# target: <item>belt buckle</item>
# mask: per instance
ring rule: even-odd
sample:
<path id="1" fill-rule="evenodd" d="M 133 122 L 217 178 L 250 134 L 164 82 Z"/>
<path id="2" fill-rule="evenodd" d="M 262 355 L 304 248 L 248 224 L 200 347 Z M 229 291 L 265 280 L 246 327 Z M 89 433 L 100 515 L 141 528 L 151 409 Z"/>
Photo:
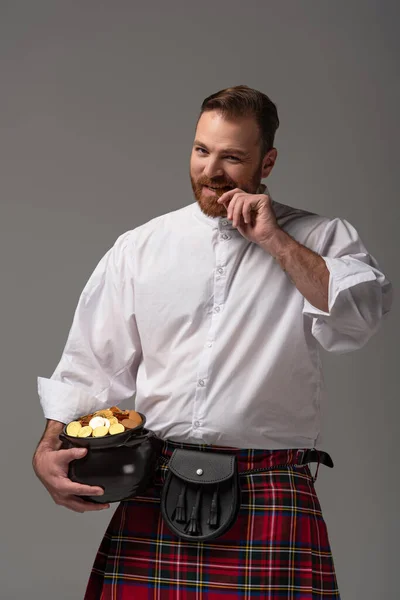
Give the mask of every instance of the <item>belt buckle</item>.
<path id="1" fill-rule="evenodd" d="M 299 449 L 297 452 L 297 456 L 296 458 L 297 462 L 297 466 L 301 466 L 304 464 L 303 461 L 306 451 L 303 449 Z"/>

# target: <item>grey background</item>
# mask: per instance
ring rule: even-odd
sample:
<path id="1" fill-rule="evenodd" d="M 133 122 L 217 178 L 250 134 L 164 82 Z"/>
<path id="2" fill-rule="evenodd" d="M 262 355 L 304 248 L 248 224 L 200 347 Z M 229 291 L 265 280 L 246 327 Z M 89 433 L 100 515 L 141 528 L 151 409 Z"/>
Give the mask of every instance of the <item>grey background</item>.
<path id="1" fill-rule="evenodd" d="M 399 278 L 398 203 L 399 76 L 398 3 L 385 1 L 306 1 L 134 2 L 59 2 L 0 2 L 1 119 L 1 239 L 2 425 L 1 600 L 82 598 L 95 553 L 115 506 L 99 513 L 76 514 L 54 504 L 31 470 L 31 457 L 45 425 L 36 390 L 36 376 L 50 377 L 63 350 L 79 294 L 98 261 L 121 233 L 152 218 L 193 202 L 188 172 L 195 122 L 203 98 L 229 85 L 247 84 L 268 94 L 277 103 L 281 124 L 277 135 L 278 161 L 267 183 L 275 200 L 350 221 L 395 286 Z M 343 355 L 323 354 L 329 399 L 323 413 L 325 448 L 336 462 L 333 470 L 321 468 L 316 486 L 327 523 L 343 600 L 395 599 L 398 562 L 398 460 L 395 443 L 399 420 L 396 367 L 399 314 L 397 304 L 377 335 L 359 352 Z"/>

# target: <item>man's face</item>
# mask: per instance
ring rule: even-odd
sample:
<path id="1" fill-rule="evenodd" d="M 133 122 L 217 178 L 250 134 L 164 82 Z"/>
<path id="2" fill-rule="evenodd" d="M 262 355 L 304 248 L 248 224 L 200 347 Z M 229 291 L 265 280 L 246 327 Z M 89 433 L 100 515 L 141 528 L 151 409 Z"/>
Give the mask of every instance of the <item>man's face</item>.
<path id="1" fill-rule="evenodd" d="M 209 216 L 213 217 L 226 216 L 226 208 L 216 202 L 222 193 L 230 189 L 239 188 L 249 193 L 256 193 L 262 178 L 267 176 L 272 169 L 276 155 L 276 150 L 272 149 L 265 157 L 261 155 L 259 130 L 254 117 L 245 117 L 226 120 L 218 111 L 209 111 L 202 114 L 197 125 L 190 163 L 190 177 L 194 194 L 202 211 Z M 269 164 L 268 168 L 263 167 L 265 162 Z"/>

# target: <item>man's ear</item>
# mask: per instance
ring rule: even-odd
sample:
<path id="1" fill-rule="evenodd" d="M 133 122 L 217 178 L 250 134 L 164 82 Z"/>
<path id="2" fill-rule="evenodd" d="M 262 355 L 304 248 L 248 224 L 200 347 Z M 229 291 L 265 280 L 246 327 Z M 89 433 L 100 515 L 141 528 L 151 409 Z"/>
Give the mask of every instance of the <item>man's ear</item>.
<path id="1" fill-rule="evenodd" d="M 272 169 L 276 161 L 277 157 L 277 148 L 273 148 L 268 151 L 263 160 L 262 174 L 262 178 L 264 178 L 268 176 Z"/>

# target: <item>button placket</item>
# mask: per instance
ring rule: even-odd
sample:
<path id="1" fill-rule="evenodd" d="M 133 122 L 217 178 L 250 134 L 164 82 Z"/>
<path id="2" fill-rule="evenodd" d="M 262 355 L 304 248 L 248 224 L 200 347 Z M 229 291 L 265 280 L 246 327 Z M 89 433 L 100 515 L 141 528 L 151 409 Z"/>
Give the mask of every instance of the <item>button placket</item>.
<path id="1" fill-rule="evenodd" d="M 204 414 L 200 411 L 204 410 L 207 391 L 209 371 L 211 362 L 212 350 L 221 315 L 223 311 L 224 301 L 226 290 L 226 255 L 226 241 L 222 241 L 219 235 L 215 247 L 215 255 L 214 286 L 213 290 L 214 304 L 212 308 L 210 325 L 206 341 L 199 359 L 195 392 L 192 421 L 193 425 L 193 433 L 194 437 L 201 438 L 201 429 L 204 418 Z"/>

